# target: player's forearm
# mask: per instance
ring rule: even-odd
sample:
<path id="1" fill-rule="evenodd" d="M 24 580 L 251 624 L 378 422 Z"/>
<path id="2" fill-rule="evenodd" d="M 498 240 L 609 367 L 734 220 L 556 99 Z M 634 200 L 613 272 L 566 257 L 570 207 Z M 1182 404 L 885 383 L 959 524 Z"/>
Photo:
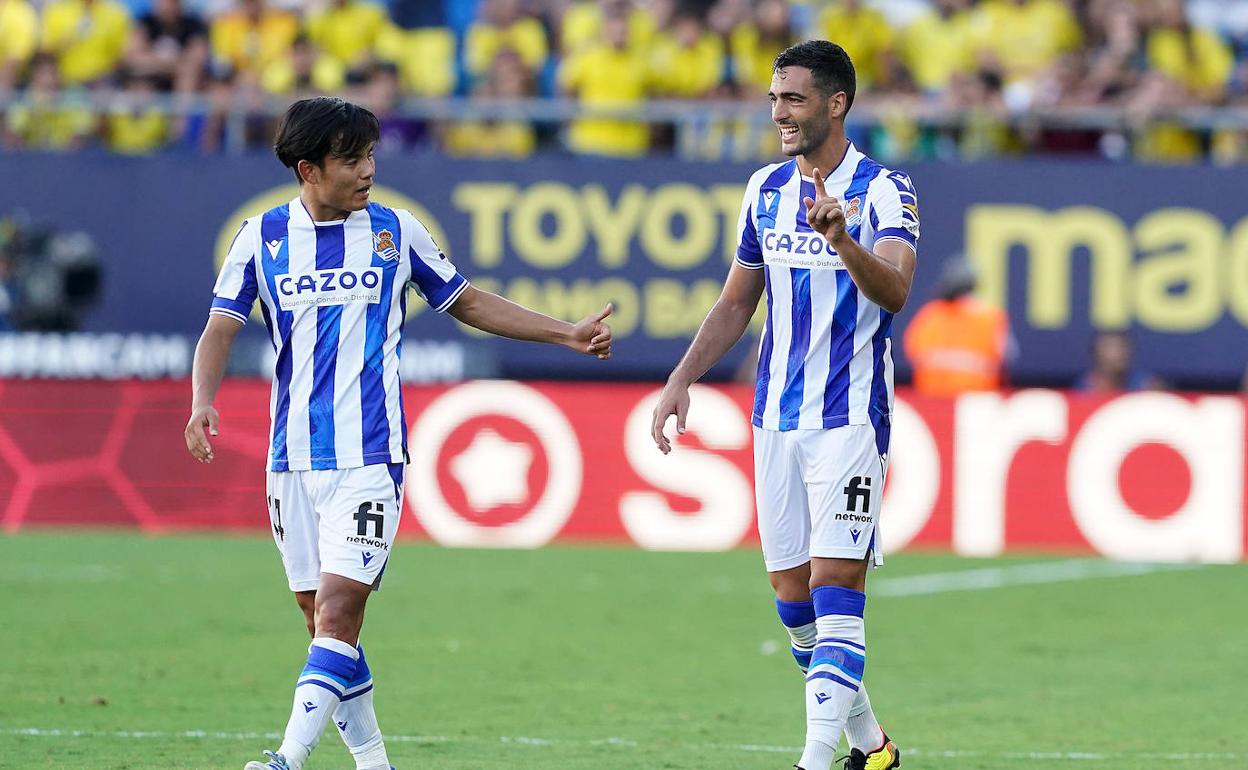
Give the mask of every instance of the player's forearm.
<path id="1" fill-rule="evenodd" d="M 669 381 L 687 388 L 698 380 L 738 342 L 744 333 L 757 306 L 728 300 L 721 297 L 711 309 L 685 355 L 669 377 Z"/>
<path id="2" fill-rule="evenodd" d="M 470 287 L 451 307 L 448 312 L 459 321 L 485 332 L 515 339 L 567 345 L 570 339 L 569 333 L 573 325 L 526 308 L 495 294 Z"/>
<path id="3" fill-rule="evenodd" d="M 869 299 L 891 313 L 897 313 L 903 308 L 908 297 L 910 282 L 898 266 L 866 249 L 853 239 L 847 236 L 833 245 L 843 261 L 859 291 Z"/>
<path id="4" fill-rule="evenodd" d="M 235 334 L 214 323 L 212 319 L 209 323 L 200 338 L 195 351 L 192 370 L 192 387 L 193 391 L 192 410 L 213 404 L 224 376 Z M 224 323 L 239 325 L 231 320 Z"/>

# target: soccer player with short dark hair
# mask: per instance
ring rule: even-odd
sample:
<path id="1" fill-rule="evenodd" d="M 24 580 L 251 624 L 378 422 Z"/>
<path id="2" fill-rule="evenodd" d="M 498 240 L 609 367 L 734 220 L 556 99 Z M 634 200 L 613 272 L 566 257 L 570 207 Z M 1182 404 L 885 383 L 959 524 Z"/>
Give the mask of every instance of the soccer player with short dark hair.
<path id="1" fill-rule="evenodd" d="M 274 539 L 313 640 L 295 689 L 292 711 L 281 746 L 263 762 L 249 762 L 244 770 L 301 770 L 332 715 L 360 770 L 391 769 L 372 705 L 372 677 L 359 640 L 367 598 L 379 585 L 400 523 L 407 439 L 399 377 L 400 337 L 409 285 L 438 312 L 448 312 L 463 323 L 497 335 L 558 344 L 602 360 L 611 357 L 612 334 L 604 322 L 611 305 L 575 324 L 558 321 L 471 286 L 439 249 L 423 225 L 410 213 L 369 202 L 376 169 L 373 152 L 380 130 L 372 112 L 340 99 L 322 97 L 295 102 L 284 115 L 275 143 L 276 155 L 298 178 L 301 193 L 294 200 L 246 220 L 235 237 L 216 284 L 209 318 L 194 355 L 192 412 L 184 433 L 189 452 L 203 463 L 213 461 L 209 435 L 218 435 L 219 415 L 213 406 L 233 341 L 257 299 L 277 357 L 270 407 L 272 421 L 266 490 Z"/>
<path id="2" fill-rule="evenodd" d="M 682 434 L 689 406 L 689 388 L 739 340 L 765 291 L 768 311 L 760 348 L 753 416 L 756 496 L 764 562 L 777 597 L 777 610 L 791 637 L 793 654 L 806 676 L 807 740 L 798 768 L 829 770 L 843 730 L 852 748 L 844 766 L 850 770 L 882 770 L 899 766 L 899 752 L 879 727 L 862 683 L 865 663 L 864 594 L 867 567 L 882 563 L 877 526 L 888 454 L 892 401 L 891 323 L 907 299 L 911 287 L 919 231 L 916 193 L 907 175 L 886 169 L 856 149 L 846 136 L 843 123 L 854 99 L 856 83 L 852 61 L 839 45 L 812 40 L 784 50 L 775 61 L 769 97 L 783 152 L 794 159 L 762 168 L 749 179 L 741 212 L 737 255 L 721 295 L 661 394 L 653 415 L 652 437 L 664 454 L 672 449 L 664 427 L 673 414 Z"/>

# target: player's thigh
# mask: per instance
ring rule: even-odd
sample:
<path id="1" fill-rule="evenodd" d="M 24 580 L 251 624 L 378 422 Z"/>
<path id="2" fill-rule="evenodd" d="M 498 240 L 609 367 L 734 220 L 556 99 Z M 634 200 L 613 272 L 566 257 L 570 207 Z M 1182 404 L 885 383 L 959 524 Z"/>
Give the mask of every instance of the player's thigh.
<path id="1" fill-rule="evenodd" d="M 884 465 L 878 450 L 875 430 L 870 423 L 813 431 L 803 436 L 800 449 L 811 516 L 811 534 L 810 553 L 812 557 L 861 560 L 872 553 L 874 565 L 882 563 L 879 546 L 878 525 L 884 482 Z"/>
<path id="2" fill-rule="evenodd" d="M 321 561 L 321 571 L 342 576 L 370 585 L 377 585 L 391 552 L 401 518 L 401 491 L 404 466 L 396 464 L 376 464 L 358 468 L 322 472 L 330 475 L 322 477 L 317 505 L 321 520 L 319 548 Z"/>
<path id="3" fill-rule="evenodd" d="M 281 556 L 291 591 L 314 591 L 318 586 L 321 569 L 319 554 L 319 523 L 316 509 L 305 485 L 304 472 L 298 471 L 269 472 L 266 477 L 266 493 L 272 534 Z"/>
<path id="4" fill-rule="evenodd" d="M 791 432 L 783 432 L 754 427 L 755 489 L 759 531 L 765 565 L 768 572 L 776 572 L 797 567 L 810 561 L 810 519 L 807 500 L 797 456 L 794 452 Z"/>

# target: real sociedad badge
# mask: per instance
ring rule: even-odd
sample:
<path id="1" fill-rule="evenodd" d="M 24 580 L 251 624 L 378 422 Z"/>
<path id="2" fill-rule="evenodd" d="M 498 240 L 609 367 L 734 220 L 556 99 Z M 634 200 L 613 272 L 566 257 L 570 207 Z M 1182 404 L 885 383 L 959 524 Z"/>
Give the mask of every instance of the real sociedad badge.
<path id="1" fill-rule="evenodd" d="M 846 223 L 846 227 L 854 227 L 860 224 L 861 220 L 861 198 L 855 197 L 849 201 L 848 206 L 845 211 Z"/>
<path id="2" fill-rule="evenodd" d="M 375 253 L 384 260 L 391 261 L 397 261 L 401 257 L 400 253 L 395 246 L 392 233 L 387 229 L 383 229 L 373 234 L 374 248 Z"/>

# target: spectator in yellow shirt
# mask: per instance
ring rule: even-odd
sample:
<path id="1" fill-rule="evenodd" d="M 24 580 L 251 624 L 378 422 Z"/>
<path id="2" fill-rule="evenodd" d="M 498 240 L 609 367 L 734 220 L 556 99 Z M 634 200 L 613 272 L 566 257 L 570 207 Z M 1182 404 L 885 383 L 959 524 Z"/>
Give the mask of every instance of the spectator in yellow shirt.
<path id="1" fill-rule="evenodd" d="M 157 82 L 153 76 L 128 74 L 125 78 L 125 91 L 111 101 L 109 111 L 104 120 L 103 129 L 108 148 L 114 152 L 129 155 L 151 155 L 171 140 L 171 124 L 168 114 L 158 106 L 152 105 L 150 100 L 157 92 Z"/>
<path id="2" fill-rule="evenodd" d="M 732 29 L 729 39 L 734 80 L 746 96 L 762 96 L 767 92 L 773 73 L 773 62 L 781 51 L 793 44 L 790 10 L 786 0 L 761 0 L 752 16 Z"/>
<path id="3" fill-rule="evenodd" d="M 972 22 L 974 38 L 981 66 L 997 73 L 1007 85 L 1033 83 L 1052 70 L 1062 55 L 1075 51 L 1082 44 L 1082 36 L 1074 16 L 1067 4 L 1059 0 L 989 0 L 976 9 Z"/>
<path id="4" fill-rule="evenodd" d="M 866 86 L 887 86 L 893 74 L 894 60 L 892 27 L 886 18 L 878 11 L 865 5 L 864 0 L 834 0 L 819 14 L 816 24 L 816 36 L 836 43 L 846 50 L 854 63 L 859 90 Z"/>
<path id="5" fill-rule="evenodd" d="M 444 141 L 446 151 L 453 156 L 462 157 L 522 158 L 533 154 L 537 144 L 536 133 L 532 124 L 524 120 L 503 120 L 487 121 L 472 120 L 457 122 L 448 128 Z M 473 92 L 473 100 L 513 100 L 531 98 L 537 94 L 533 76 L 515 52 L 503 51 L 495 59 L 486 77 L 480 80 Z"/>
<path id="6" fill-rule="evenodd" d="M 589 110 L 636 107 L 644 103 L 650 92 L 650 83 L 645 59 L 629 43 L 629 22 L 627 16 L 613 14 L 604 18 L 601 42 L 584 47 L 565 61 L 559 74 L 560 87 L 567 93 L 577 98 L 581 107 Z M 619 157 L 637 157 L 645 154 L 649 146 L 649 128 L 646 123 L 607 117 L 584 117 L 574 120 L 568 130 L 567 141 L 569 148 L 576 152 Z"/>
<path id="7" fill-rule="evenodd" d="M 1188 162 L 1196 160 L 1203 154 L 1203 142 L 1199 134 L 1177 123 L 1155 121 L 1154 116 L 1160 111 L 1200 105 L 1219 104 L 1225 100 L 1234 66 L 1230 47 L 1212 31 L 1191 27 L 1181 0 L 1155 0 L 1153 24 L 1146 35 L 1145 44 L 1149 72 L 1127 106 L 1128 115 L 1139 128 L 1134 149 L 1140 159 L 1161 162 Z"/>
<path id="8" fill-rule="evenodd" d="M 655 42 L 651 60 L 654 82 L 658 90 L 665 96 L 682 99 L 696 99 L 708 97 L 722 82 L 726 63 L 723 44 L 720 38 L 708 29 L 701 13 L 697 9 L 684 8 L 677 11 L 672 20 L 670 33 L 659 34 Z"/>
<path id="9" fill-rule="evenodd" d="M 299 23 L 296 17 L 279 9 L 267 7 L 263 0 L 241 0 L 237 8 L 215 18 L 210 25 L 210 40 L 217 71 L 226 70 L 241 75 L 244 80 L 253 82 L 258 79 L 266 66 L 288 53 L 299 31 Z"/>
<path id="10" fill-rule="evenodd" d="M 601 41 L 603 20 L 606 15 L 623 15 L 627 17 L 630 45 L 641 51 L 648 50 L 656 33 L 656 26 L 653 16 L 643 8 L 629 0 L 580 0 L 571 5 L 560 17 L 560 47 L 564 56 L 569 56 L 585 46 Z"/>
<path id="11" fill-rule="evenodd" d="M 387 24 L 378 41 L 377 53 L 379 58 L 396 66 L 399 72 L 402 90 L 420 97 L 446 97 L 454 91 L 457 78 L 455 58 L 456 44 L 454 33 L 446 27 L 419 27 L 405 29 L 397 24 Z"/>
<path id="12" fill-rule="evenodd" d="M 292 44 L 289 54 L 274 60 L 266 66 L 260 80 L 261 87 L 265 92 L 276 95 L 305 95 L 334 93 L 342 87 L 346 80 L 346 70 L 342 63 L 334 57 L 318 52 L 305 35 L 299 35 Z"/>
<path id="13" fill-rule="evenodd" d="M 924 93 L 939 94 L 946 91 L 955 76 L 968 74 L 974 70 L 975 62 L 969 6 L 969 0 L 936 0 L 933 8 L 911 22 L 902 32 L 900 44 L 901 58 L 916 86 Z"/>
<path id="14" fill-rule="evenodd" d="M 548 55 L 548 46 L 545 31 L 538 19 L 522 15 L 519 0 L 487 0 L 481 17 L 468 28 L 465 45 L 465 58 L 468 72 L 476 78 L 486 73 L 501 50 L 508 49 L 515 51 L 527 68 L 535 72 L 540 71 Z"/>
<path id="15" fill-rule="evenodd" d="M 335 58 L 350 71 L 361 73 L 368 69 L 376 52 L 378 40 L 389 23 L 384 9 L 379 5 L 358 0 L 332 0 L 328 6 L 308 17 L 306 25 L 307 34 L 312 43 L 325 53 Z"/>
<path id="16" fill-rule="evenodd" d="M 120 64 L 129 40 L 130 18 L 125 7 L 111 0 L 54 0 L 44 9 L 41 43 L 41 50 L 56 55 L 61 79 L 65 85 L 90 84 L 112 75 Z"/>
<path id="17" fill-rule="evenodd" d="M 5 147 L 16 149 L 22 148 L 42 150 L 76 150 L 86 146 L 96 131 L 98 122 L 89 104 L 81 94 L 63 93 L 61 80 L 56 59 L 50 55 L 40 54 L 33 59 L 29 87 L 25 98 L 9 107 L 5 119 L 3 138 Z"/>
<path id="18" fill-rule="evenodd" d="M 0 91 L 12 88 L 36 50 L 39 38 L 38 25 L 38 17 L 33 5 L 26 0 L 0 0 Z"/>
<path id="19" fill-rule="evenodd" d="M 1217 104 L 1225 98 L 1235 62 L 1231 47 L 1211 30 L 1192 27 L 1187 18 L 1182 0 L 1157 0 L 1157 24 L 1147 34 L 1146 47 L 1149 68 L 1168 78 L 1181 89 L 1192 103 Z"/>

